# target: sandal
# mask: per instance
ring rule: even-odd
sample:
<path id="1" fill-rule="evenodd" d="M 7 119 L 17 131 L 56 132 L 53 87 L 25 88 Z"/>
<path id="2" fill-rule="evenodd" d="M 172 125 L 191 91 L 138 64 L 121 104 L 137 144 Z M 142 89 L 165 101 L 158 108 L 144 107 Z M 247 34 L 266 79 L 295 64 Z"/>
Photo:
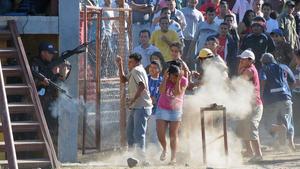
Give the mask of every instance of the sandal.
<path id="1" fill-rule="evenodd" d="M 254 155 L 254 154 L 246 151 L 242 151 L 241 153 L 244 158 L 247 158 L 255 156 Z"/>
<path id="2" fill-rule="evenodd" d="M 171 160 L 168 164 L 168 165 L 175 166 L 176 164 L 176 160 Z"/>
<path id="3" fill-rule="evenodd" d="M 166 150 L 162 151 L 160 158 L 161 162 L 162 161 L 166 160 L 167 156 L 167 152 L 165 151 Z"/>
<path id="4" fill-rule="evenodd" d="M 248 161 L 250 163 L 258 163 L 262 161 L 263 161 L 263 157 L 261 156 L 255 156 Z"/>

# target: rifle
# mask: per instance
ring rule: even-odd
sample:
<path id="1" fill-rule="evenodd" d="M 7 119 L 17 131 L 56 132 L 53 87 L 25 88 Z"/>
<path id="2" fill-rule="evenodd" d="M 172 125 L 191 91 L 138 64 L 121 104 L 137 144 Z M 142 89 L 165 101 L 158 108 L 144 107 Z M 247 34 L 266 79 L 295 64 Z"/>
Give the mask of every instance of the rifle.
<path id="1" fill-rule="evenodd" d="M 85 52 L 85 48 L 90 44 L 95 42 L 95 40 L 92 41 L 88 42 L 86 42 L 84 43 L 71 50 L 64 51 L 59 58 L 53 61 L 47 66 L 50 70 L 55 67 L 63 63 L 65 60 L 66 59 L 76 54 L 78 54 L 84 52 Z"/>
<path id="2" fill-rule="evenodd" d="M 49 79 L 48 80 L 50 86 L 55 88 L 56 89 L 60 92 L 62 93 L 70 99 L 72 99 L 72 96 L 69 95 L 66 90 L 65 90 L 60 87 L 55 83 Z M 44 80 L 46 77 L 42 74 L 35 71 L 31 71 L 33 72 L 33 76 L 34 76 L 41 80 Z"/>

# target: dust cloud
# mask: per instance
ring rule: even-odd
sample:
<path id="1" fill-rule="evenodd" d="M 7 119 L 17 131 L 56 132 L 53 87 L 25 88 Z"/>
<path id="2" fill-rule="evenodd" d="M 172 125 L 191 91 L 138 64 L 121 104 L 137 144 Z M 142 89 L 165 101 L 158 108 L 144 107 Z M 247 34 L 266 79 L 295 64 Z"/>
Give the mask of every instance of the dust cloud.
<path id="1" fill-rule="evenodd" d="M 231 79 L 228 78 L 222 67 L 218 66 L 218 64 L 210 63 L 212 64 L 204 64 L 203 84 L 195 94 L 186 96 L 184 108 L 183 131 L 184 137 L 181 138 L 180 145 L 185 145 L 184 149 L 187 151 L 190 158 L 189 163 L 196 166 L 203 165 L 202 156 L 202 140 L 201 133 L 200 110 L 202 108 L 208 107 L 212 104 L 222 105 L 226 108 L 227 114 L 227 123 L 229 155 L 227 159 L 225 155 L 223 135 L 223 129 L 222 112 L 218 111 L 206 111 L 205 114 L 207 163 L 208 166 L 213 166 L 220 167 L 237 165 L 242 163 L 242 159 L 241 155 L 242 145 L 240 140 L 237 136 L 235 132 L 238 120 L 246 117 L 251 110 L 251 105 L 253 98 L 253 92 L 254 88 L 251 83 L 239 77 L 235 77 Z"/>

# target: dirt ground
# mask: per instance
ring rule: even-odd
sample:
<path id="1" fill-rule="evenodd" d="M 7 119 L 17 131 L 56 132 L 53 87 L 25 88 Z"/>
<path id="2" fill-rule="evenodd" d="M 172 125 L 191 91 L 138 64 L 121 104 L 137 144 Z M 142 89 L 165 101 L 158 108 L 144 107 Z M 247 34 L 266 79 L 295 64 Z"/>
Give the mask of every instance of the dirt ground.
<path id="1" fill-rule="evenodd" d="M 300 145 L 297 144 L 298 151 L 295 152 L 291 152 L 284 150 L 279 151 L 279 150 L 276 151 L 264 148 L 263 154 L 264 158 L 263 161 L 253 164 L 248 163 L 246 158 L 243 163 L 236 163 L 233 161 L 229 161 L 230 166 L 218 166 L 208 165 L 207 167 L 200 165 L 195 166 L 186 164 L 184 162 L 175 166 L 168 166 L 167 162 L 163 163 L 159 161 L 153 162 L 150 167 L 146 167 L 138 166 L 133 168 L 138 169 L 200 169 L 204 168 L 211 169 L 215 168 L 216 169 L 220 168 L 245 169 L 281 169 L 300 168 Z M 83 156 L 79 154 L 79 163 L 66 164 L 62 164 L 62 169 L 127 169 L 129 168 L 126 164 L 127 155 L 121 155 L 117 152 L 106 152 L 104 153 L 91 153 Z M 159 153 L 156 157 L 159 158 Z M 110 158 L 114 156 L 116 158 Z M 203 161 L 200 158 L 199 161 Z"/>

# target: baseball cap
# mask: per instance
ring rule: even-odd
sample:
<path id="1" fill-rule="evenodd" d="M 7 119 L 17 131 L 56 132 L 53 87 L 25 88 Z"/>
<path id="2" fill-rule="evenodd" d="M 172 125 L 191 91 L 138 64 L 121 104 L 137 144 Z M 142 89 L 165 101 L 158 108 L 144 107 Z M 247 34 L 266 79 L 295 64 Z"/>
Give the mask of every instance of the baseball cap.
<path id="1" fill-rule="evenodd" d="M 251 25 L 252 26 L 256 25 L 260 25 L 261 27 L 265 28 L 265 25 L 266 21 L 263 17 L 259 16 L 258 16 L 254 18 L 253 19 Z"/>
<path id="2" fill-rule="evenodd" d="M 295 2 L 290 0 L 286 2 L 286 6 L 293 6 L 294 7 L 295 6 Z"/>
<path id="3" fill-rule="evenodd" d="M 275 34 L 281 36 L 283 36 L 283 31 L 280 29 L 273 29 L 271 33 L 270 34 L 270 35 Z"/>
<path id="4" fill-rule="evenodd" d="M 41 42 L 39 45 L 39 52 L 43 51 L 47 51 L 53 54 L 59 53 L 58 52 L 52 43 L 46 42 Z"/>
<path id="5" fill-rule="evenodd" d="M 255 56 L 253 52 L 250 50 L 248 49 L 244 51 L 237 57 L 243 58 L 241 59 L 246 59 L 251 58 L 249 59 L 255 60 Z"/>
<path id="6" fill-rule="evenodd" d="M 264 53 L 261 58 L 260 61 L 261 63 L 265 64 L 272 63 L 276 63 L 276 61 L 274 57 L 271 53 Z"/>
<path id="7" fill-rule="evenodd" d="M 206 58 L 214 56 L 213 52 L 209 49 L 208 48 L 204 48 L 202 49 L 201 49 L 199 53 L 197 58 Z"/>

